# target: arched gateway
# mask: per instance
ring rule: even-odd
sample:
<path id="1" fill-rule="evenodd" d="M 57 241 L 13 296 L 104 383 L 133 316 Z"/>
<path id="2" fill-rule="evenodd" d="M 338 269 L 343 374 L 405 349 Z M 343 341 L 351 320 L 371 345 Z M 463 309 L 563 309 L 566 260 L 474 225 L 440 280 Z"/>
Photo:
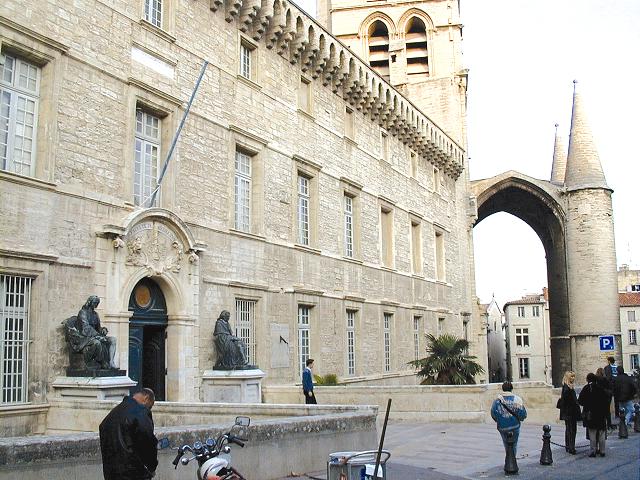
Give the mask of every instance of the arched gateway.
<path id="1" fill-rule="evenodd" d="M 506 212 L 518 217 L 530 226 L 540 238 L 546 254 L 549 295 L 549 306 L 553 384 L 560 385 L 564 370 L 576 370 L 580 379 L 604 364 L 598 342 L 598 335 L 613 334 L 618 337 L 616 355 L 620 358 L 620 340 L 615 249 L 611 197 L 612 191 L 607 185 L 583 110 L 579 95 L 575 92 L 568 157 L 564 156 L 560 140 L 556 137 L 551 181 L 537 180 L 512 170 L 491 178 L 471 182 L 472 191 L 477 200 L 477 223 L 496 212 Z"/>

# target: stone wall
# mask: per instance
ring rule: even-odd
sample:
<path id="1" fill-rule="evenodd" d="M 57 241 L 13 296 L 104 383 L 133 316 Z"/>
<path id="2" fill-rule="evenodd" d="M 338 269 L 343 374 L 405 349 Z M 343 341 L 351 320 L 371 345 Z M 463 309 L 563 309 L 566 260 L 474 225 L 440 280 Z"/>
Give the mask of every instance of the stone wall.
<path id="1" fill-rule="evenodd" d="M 302 472 L 322 470 L 326 465 L 329 453 L 337 451 L 374 449 L 376 445 L 375 410 L 357 412 L 329 414 L 293 419 L 264 420 L 254 421 L 248 429 L 248 440 L 244 449 L 232 445 L 233 466 L 250 478 L 269 480 L 286 476 L 292 471 Z M 75 478 L 102 478 L 102 468 L 99 450 L 99 440 L 96 432 L 59 436 L 46 436 L 0 439 L 0 477 L 4 480 L 27 480 Z M 216 436 L 226 431 L 233 422 L 217 421 L 207 425 L 158 428 L 155 433 L 159 438 L 167 437 L 173 447 Z M 196 466 L 195 462 L 174 470 L 172 463 L 176 451 L 169 449 L 160 452 L 156 479 L 161 480 L 195 479 Z"/>
<path id="2" fill-rule="evenodd" d="M 501 390 L 501 384 L 485 384 L 481 385 L 449 386 L 353 386 L 314 387 L 314 392 L 320 404 L 357 404 L 364 402 L 378 406 L 379 423 L 383 417 L 388 398 L 392 399 L 390 418 L 399 421 L 434 422 L 459 422 L 492 423 L 490 408 L 493 401 Z M 559 411 L 555 407 L 561 391 L 543 382 L 515 382 L 514 393 L 522 397 L 528 412 L 527 422 L 538 424 L 558 422 Z M 274 386 L 263 387 L 263 397 L 267 403 L 299 403 L 304 400 L 300 388 Z"/>

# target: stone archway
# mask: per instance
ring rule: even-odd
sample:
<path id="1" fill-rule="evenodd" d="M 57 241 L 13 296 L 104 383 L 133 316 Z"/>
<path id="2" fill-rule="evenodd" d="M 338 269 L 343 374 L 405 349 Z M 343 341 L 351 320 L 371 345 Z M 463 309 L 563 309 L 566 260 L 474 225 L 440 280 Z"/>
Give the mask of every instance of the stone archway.
<path id="1" fill-rule="evenodd" d="M 563 371 L 574 370 L 580 379 L 604 364 L 602 356 L 598 348 L 598 335 L 609 334 L 619 335 L 617 296 L 611 294 L 612 280 L 615 290 L 615 277 L 611 276 L 610 269 L 615 273 L 615 246 L 608 240 L 602 242 L 602 260 L 596 260 L 593 256 L 593 246 L 583 246 L 592 237 L 613 228 L 610 218 L 610 197 L 606 198 L 596 191 L 581 190 L 575 193 L 550 182 L 532 178 L 514 171 L 510 171 L 491 178 L 471 182 L 471 188 L 477 202 L 477 218 L 475 225 L 494 213 L 501 212 L 509 213 L 522 220 L 534 230 L 540 239 L 546 254 L 549 295 L 549 312 L 552 364 L 552 378 L 554 385 L 561 385 Z"/>

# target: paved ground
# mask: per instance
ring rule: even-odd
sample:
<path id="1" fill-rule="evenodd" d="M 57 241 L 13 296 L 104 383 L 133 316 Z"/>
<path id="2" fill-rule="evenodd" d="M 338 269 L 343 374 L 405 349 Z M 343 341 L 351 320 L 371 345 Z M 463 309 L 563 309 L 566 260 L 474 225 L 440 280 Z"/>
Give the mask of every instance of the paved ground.
<path id="1" fill-rule="evenodd" d="M 388 425 L 385 448 L 393 453 L 387 465 L 387 478 L 394 480 L 447 480 L 503 478 L 504 450 L 498 433 L 492 424 L 404 424 L 397 423 Z M 628 440 L 617 439 L 617 431 L 610 435 L 607 444 L 607 457 L 588 458 L 588 448 L 580 448 L 577 455 L 568 455 L 562 447 L 552 446 L 553 466 L 543 466 L 539 464 L 540 452 L 542 444 L 542 427 L 524 423 L 521 431 L 517 457 L 520 470 L 517 479 L 572 479 L 640 480 L 640 434 L 630 431 Z M 564 426 L 552 426 L 552 442 L 564 444 Z M 297 477 L 301 480 L 312 479 L 326 479 L 326 472 L 316 472 Z M 584 429 L 579 427 L 577 446 L 586 446 L 588 442 L 584 438 Z"/>

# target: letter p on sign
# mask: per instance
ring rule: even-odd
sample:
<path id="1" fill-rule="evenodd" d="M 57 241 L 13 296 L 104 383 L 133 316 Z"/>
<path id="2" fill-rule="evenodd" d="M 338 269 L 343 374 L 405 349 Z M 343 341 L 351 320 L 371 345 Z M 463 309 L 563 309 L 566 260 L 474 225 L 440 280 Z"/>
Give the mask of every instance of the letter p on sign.
<path id="1" fill-rule="evenodd" d="M 598 337 L 599 339 L 599 347 L 600 351 L 614 351 L 615 349 L 615 343 L 614 336 L 612 335 L 604 335 Z"/>

